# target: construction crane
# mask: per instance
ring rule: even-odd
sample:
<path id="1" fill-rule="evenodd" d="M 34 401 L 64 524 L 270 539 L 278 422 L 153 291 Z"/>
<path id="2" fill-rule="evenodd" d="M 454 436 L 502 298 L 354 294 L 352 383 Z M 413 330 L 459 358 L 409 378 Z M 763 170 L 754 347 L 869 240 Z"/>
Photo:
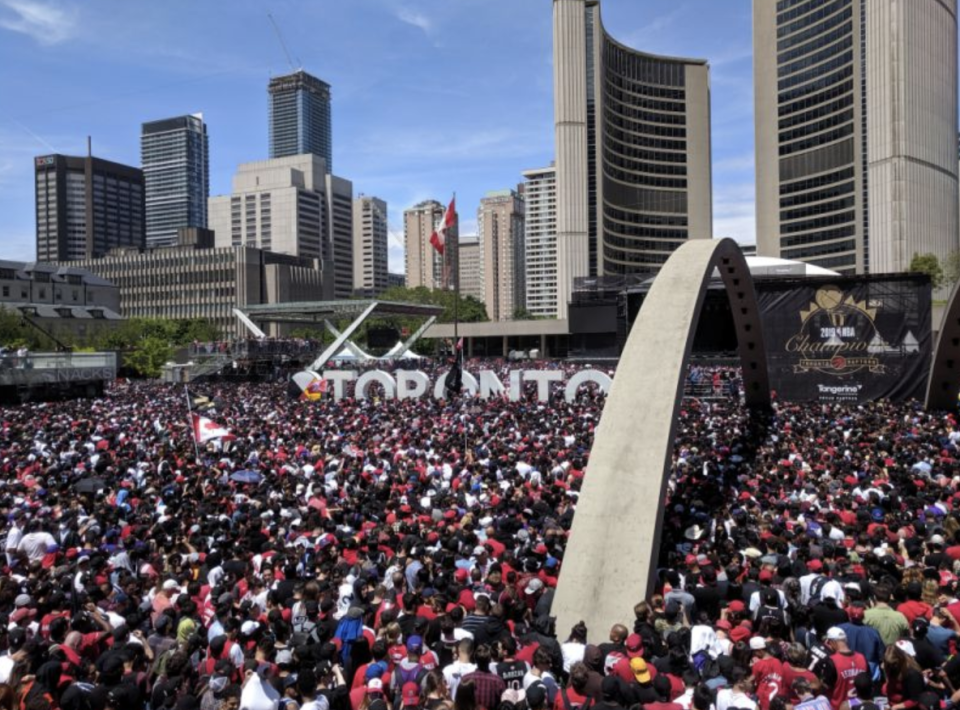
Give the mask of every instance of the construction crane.
<path id="1" fill-rule="evenodd" d="M 267 12 L 267 16 L 274 30 L 278 40 L 281 46 L 292 71 L 297 72 L 302 66 L 298 57 L 292 57 L 284 40 L 281 32 L 276 22 L 271 13 Z M 297 60 L 295 65 L 293 59 Z"/>

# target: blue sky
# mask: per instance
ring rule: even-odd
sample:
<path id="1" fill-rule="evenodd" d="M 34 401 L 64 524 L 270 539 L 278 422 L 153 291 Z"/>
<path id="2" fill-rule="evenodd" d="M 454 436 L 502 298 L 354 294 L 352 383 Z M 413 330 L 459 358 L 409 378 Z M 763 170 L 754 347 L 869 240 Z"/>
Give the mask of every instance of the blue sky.
<path id="1" fill-rule="evenodd" d="M 463 235 L 476 230 L 476 208 L 485 191 L 515 186 L 523 169 L 541 167 L 553 159 L 551 1 L 547 0 L 135 0 L 0 0 L 0 257 L 31 260 L 35 252 L 33 156 L 54 152 L 83 155 L 88 133 L 98 157 L 139 166 L 139 129 L 143 121 L 203 111 L 211 140 L 211 195 L 227 193 L 237 164 L 268 157 L 266 82 L 290 69 L 266 15 L 272 12 L 296 61 L 333 86 L 334 172 L 353 181 L 355 193 L 374 194 L 389 201 L 391 228 L 391 270 L 402 271 L 402 210 L 427 197 L 444 201 L 456 190 Z M 708 59 L 711 64 L 715 234 L 754 242 L 753 127 L 750 0 L 602 0 L 604 26 L 620 41 L 644 51 Z"/>

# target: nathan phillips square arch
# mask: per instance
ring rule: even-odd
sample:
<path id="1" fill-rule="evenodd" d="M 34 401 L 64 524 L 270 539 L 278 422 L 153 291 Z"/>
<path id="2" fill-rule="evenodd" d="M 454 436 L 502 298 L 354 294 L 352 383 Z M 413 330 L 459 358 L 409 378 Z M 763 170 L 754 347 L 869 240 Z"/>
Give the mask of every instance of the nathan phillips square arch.
<path id="1" fill-rule="evenodd" d="M 597 432 L 579 499 L 552 609 L 560 635 L 583 619 L 594 639 L 603 638 L 614 623 L 632 624 L 634 605 L 653 591 L 664 511 L 663 504 L 671 464 L 675 434 L 689 358 L 708 282 L 714 269 L 718 268 L 731 303 L 748 407 L 770 408 L 770 388 L 759 312 L 751 275 L 738 245 L 731 239 L 689 241 L 677 249 L 657 275 L 632 329 L 618 365 Z"/>

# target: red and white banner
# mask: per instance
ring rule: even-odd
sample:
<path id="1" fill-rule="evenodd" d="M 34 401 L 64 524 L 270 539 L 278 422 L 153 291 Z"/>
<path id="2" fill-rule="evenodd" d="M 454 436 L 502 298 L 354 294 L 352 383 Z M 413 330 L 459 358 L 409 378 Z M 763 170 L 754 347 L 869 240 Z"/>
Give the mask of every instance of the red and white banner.
<path id="1" fill-rule="evenodd" d="M 198 443 L 204 443 L 210 440 L 217 439 L 235 439 L 230 430 L 218 424 L 212 420 L 192 413 L 192 420 L 194 435 Z"/>
<path id="2" fill-rule="evenodd" d="M 443 217 L 437 228 L 431 235 L 430 242 L 441 256 L 444 252 L 447 233 L 453 226 L 456 220 L 455 201 L 454 197 L 449 204 Z"/>

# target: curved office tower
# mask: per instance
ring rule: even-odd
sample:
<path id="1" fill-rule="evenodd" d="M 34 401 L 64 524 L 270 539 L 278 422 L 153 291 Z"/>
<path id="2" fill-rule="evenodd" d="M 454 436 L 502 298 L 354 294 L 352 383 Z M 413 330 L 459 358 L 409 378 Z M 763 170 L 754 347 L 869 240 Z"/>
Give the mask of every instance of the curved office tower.
<path id="1" fill-rule="evenodd" d="M 563 318 L 576 277 L 656 272 L 676 248 L 690 238 L 711 238 L 712 230 L 709 67 L 705 61 L 656 56 L 631 49 L 613 39 L 603 27 L 598 0 L 554 0 L 554 62 L 558 283 L 558 310 Z"/>
<path id="2" fill-rule="evenodd" d="M 960 248 L 958 229 L 957 132 L 957 0 L 754 0 L 754 27 L 758 250 L 761 255 L 797 259 L 846 273 L 906 271 L 914 254 L 932 252 L 942 259 Z"/>

